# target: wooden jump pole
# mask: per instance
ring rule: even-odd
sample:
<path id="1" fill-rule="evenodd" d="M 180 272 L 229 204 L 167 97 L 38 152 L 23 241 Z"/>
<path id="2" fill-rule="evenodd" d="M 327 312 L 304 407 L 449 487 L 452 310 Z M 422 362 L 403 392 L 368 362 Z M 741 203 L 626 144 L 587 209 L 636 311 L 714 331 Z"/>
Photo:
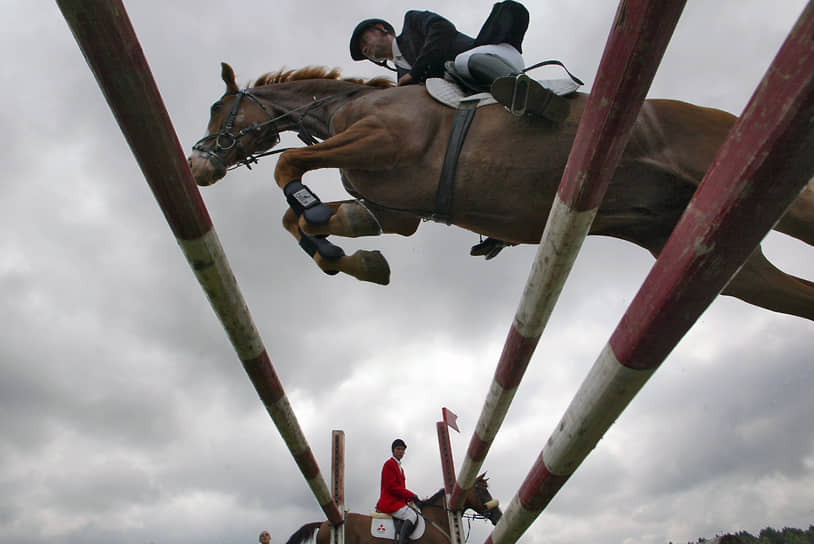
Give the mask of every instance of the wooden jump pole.
<path id="1" fill-rule="evenodd" d="M 814 176 L 814 0 L 809 2 L 721 149 L 659 257 L 516 494 L 486 544 L 509 544 L 517 541 L 573 473 L 636 394 L 737 271 Z"/>
<path id="2" fill-rule="evenodd" d="M 329 488 L 321 474 L 311 449 L 306 440 L 249 312 L 190 171 L 185 157 L 131 23 L 121 0 L 56 0 L 59 6 L 169 224 L 191 267 L 225 329 L 246 372 L 328 520 L 334 524 L 341 523 L 343 518 L 332 498 Z"/>
<path id="3" fill-rule="evenodd" d="M 346 511 L 345 504 L 345 434 L 343 430 L 333 430 L 331 437 L 331 449 L 332 453 L 331 472 L 332 495 L 333 500 L 344 519 Z M 345 544 L 345 524 L 343 523 L 338 525 L 334 523 L 331 527 L 331 544 Z"/>
<path id="4" fill-rule="evenodd" d="M 503 421 L 576 257 L 587 234 L 629 138 L 632 129 L 686 0 L 631 0 L 621 2 L 615 16 L 592 90 L 576 135 L 569 158 L 517 311 L 511 326 L 478 422 L 470 442 L 451 497 L 451 508 L 460 509 L 466 492 L 472 487 L 495 437 Z"/>

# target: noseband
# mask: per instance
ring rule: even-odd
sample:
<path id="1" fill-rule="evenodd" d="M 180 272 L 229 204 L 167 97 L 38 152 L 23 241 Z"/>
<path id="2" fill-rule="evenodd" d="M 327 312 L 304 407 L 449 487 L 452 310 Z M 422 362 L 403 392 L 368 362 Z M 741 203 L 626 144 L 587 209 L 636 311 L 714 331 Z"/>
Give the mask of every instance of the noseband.
<path id="1" fill-rule="evenodd" d="M 227 93 L 236 95 L 225 121 L 218 133 L 205 136 L 199 140 L 193 145 L 192 149 L 204 154 L 210 162 L 216 162 L 225 170 L 230 170 L 244 165 L 250 169 L 252 163 L 257 163 L 259 158 L 286 151 L 292 148 L 286 148 L 258 153 L 246 153 L 240 140 L 243 136 L 253 133 L 261 133 L 269 126 L 273 141 L 269 150 L 280 142 L 280 136 L 276 122 L 300 112 L 297 122 L 298 130 L 298 137 L 307 145 L 312 145 L 318 142 L 305 127 L 303 121 L 309 109 L 318 104 L 333 98 L 354 94 L 358 89 L 351 90 L 317 99 L 275 117 L 253 93 L 248 88 Z M 259 106 L 269 119 L 261 123 L 254 123 L 234 134 L 232 132 L 241 101 L 245 97 Z M 237 147 L 238 157 L 235 164 L 229 167 L 221 154 Z M 216 141 L 213 148 L 207 148 L 203 144 L 212 140 Z"/>

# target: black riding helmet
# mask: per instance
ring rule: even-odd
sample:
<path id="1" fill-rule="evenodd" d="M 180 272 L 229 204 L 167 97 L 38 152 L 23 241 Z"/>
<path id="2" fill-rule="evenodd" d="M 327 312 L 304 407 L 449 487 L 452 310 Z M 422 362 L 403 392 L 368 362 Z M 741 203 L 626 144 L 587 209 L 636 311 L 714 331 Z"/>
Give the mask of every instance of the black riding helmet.
<path id="1" fill-rule="evenodd" d="M 366 59 L 361 50 L 359 41 L 362 34 L 365 30 L 378 24 L 381 24 L 389 34 L 395 35 L 395 31 L 392 25 L 383 19 L 373 18 L 361 21 L 355 28 L 352 34 L 350 42 L 350 51 L 352 59 L 357 61 Z"/>

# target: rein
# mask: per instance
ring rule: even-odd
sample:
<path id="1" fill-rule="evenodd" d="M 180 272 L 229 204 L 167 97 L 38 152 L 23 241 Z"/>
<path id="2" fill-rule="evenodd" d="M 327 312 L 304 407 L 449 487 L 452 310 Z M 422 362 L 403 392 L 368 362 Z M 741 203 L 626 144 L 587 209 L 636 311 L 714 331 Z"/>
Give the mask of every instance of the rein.
<path id="1" fill-rule="evenodd" d="M 408 503 L 408 507 L 414 511 L 417 515 L 424 519 L 426 523 L 428 523 L 436 529 L 447 538 L 447 540 L 451 542 L 451 538 L 450 534 L 446 531 L 437 523 L 433 520 L 425 517 L 420 509 L 416 508 Z M 423 504 L 422 508 L 425 507 L 433 507 L 441 509 L 447 511 L 446 507 L 444 506 L 432 504 Z"/>
<path id="2" fill-rule="evenodd" d="M 232 105 L 225 121 L 218 133 L 205 136 L 196 142 L 192 148 L 206 155 L 210 161 L 216 161 L 226 170 L 231 170 L 245 165 L 250 170 L 252 164 L 257 164 L 259 158 L 283 152 L 293 148 L 284 148 L 257 153 L 246 154 L 240 141 L 243 136 L 253 133 L 260 133 L 270 126 L 273 131 L 274 142 L 269 148 L 273 148 L 280 140 L 280 133 L 276 123 L 301 111 L 297 120 L 298 136 L 306 145 L 312 145 L 319 142 L 306 128 L 303 121 L 309 109 L 321 103 L 332 99 L 351 95 L 359 90 L 355 88 L 343 92 L 323 97 L 304 104 L 275 117 L 257 97 L 248 89 L 239 90 L 228 93 L 237 95 Z M 269 119 L 261 123 L 253 123 L 235 134 L 231 132 L 242 100 L 245 96 L 259 106 Z M 233 166 L 229 167 L 219 153 L 230 150 L 237 146 L 239 157 Z M 202 143 L 215 139 L 215 147 L 208 150 Z"/>
<path id="3" fill-rule="evenodd" d="M 439 524 L 423 515 L 422 510 L 408 503 L 408 507 L 447 538 L 448 541 L 452 542 L 451 535 L 445 530 Z M 461 516 L 463 519 L 467 519 L 469 529 L 465 538 L 465 542 L 468 541 L 471 530 L 471 520 L 489 520 L 486 516 L 476 512 L 471 514 L 466 513 L 462 513 Z M 433 498 L 429 498 L 427 502 L 422 501 L 422 508 L 430 507 L 439 509 L 445 512 L 450 512 L 446 504 L 446 498 L 442 497 L 442 504 L 436 504 L 432 502 Z"/>

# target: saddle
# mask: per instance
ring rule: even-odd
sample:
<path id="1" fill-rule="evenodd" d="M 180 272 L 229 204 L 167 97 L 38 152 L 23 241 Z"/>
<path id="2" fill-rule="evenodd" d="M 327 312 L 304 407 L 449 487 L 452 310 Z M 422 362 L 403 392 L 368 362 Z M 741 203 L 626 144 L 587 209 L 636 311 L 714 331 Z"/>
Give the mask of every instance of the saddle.
<path id="1" fill-rule="evenodd" d="M 455 109 L 459 108 L 462 102 L 476 101 L 476 108 L 498 103 L 488 90 L 483 84 L 467 78 L 455 70 L 454 62 L 448 61 L 445 65 L 445 73 L 443 78 L 428 78 L 425 83 L 426 90 L 431 97 L 440 103 Z M 537 80 L 541 85 L 559 96 L 566 96 L 572 94 L 582 85 L 581 81 L 569 73 L 570 78 Z M 539 65 L 554 64 L 560 64 L 559 61 L 546 61 Z"/>
<path id="2" fill-rule="evenodd" d="M 478 90 L 479 83 L 468 81 L 455 71 L 453 62 L 447 62 L 445 67 L 446 73 L 445 78 L 428 78 L 425 83 L 426 90 L 433 99 L 456 110 L 454 116 L 435 199 L 434 211 L 428 218 L 434 221 L 450 224 L 454 181 L 458 158 L 470 125 L 479 107 L 498 103 L 491 93 Z M 552 90 L 555 94 L 563 96 L 573 93 L 580 85 L 572 79 L 540 80 L 542 85 Z"/>
<path id="3" fill-rule="evenodd" d="M 371 521 L 370 533 L 373 537 L 386 539 L 392 542 L 395 538 L 399 531 L 396 525 L 404 522 L 386 514 L 376 511 L 370 513 Z M 426 529 L 426 524 L 423 516 L 419 516 L 416 526 L 409 536 L 409 540 L 416 540 L 422 537 Z"/>
<path id="4" fill-rule="evenodd" d="M 430 78 L 425 81 L 425 90 L 434 100 L 456 110 L 453 121 L 436 193 L 433 212 L 426 218 L 435 221 L 450 225 L 455 174 L 460 153 L 470 125 L 478 108 L 498 102 L 483 84 L 465 77 L 456 70 L 452 61 L 447 61 L 444 67 L 445 71 L 444 78 Z M 571 74 L 560 61 L 552 60 L 536 64 L 528 69 L 554 64 L 561 66 L 571 78 L 537 80 L 541 85 L 560 97 L 572 94 L 584 83 Z M 488 238 L 472 248 L 471 255 L 476 256 L 484 255 L 488 260 L 497 255 L 503 247 L 514 245 L 508 242 Z"/>

